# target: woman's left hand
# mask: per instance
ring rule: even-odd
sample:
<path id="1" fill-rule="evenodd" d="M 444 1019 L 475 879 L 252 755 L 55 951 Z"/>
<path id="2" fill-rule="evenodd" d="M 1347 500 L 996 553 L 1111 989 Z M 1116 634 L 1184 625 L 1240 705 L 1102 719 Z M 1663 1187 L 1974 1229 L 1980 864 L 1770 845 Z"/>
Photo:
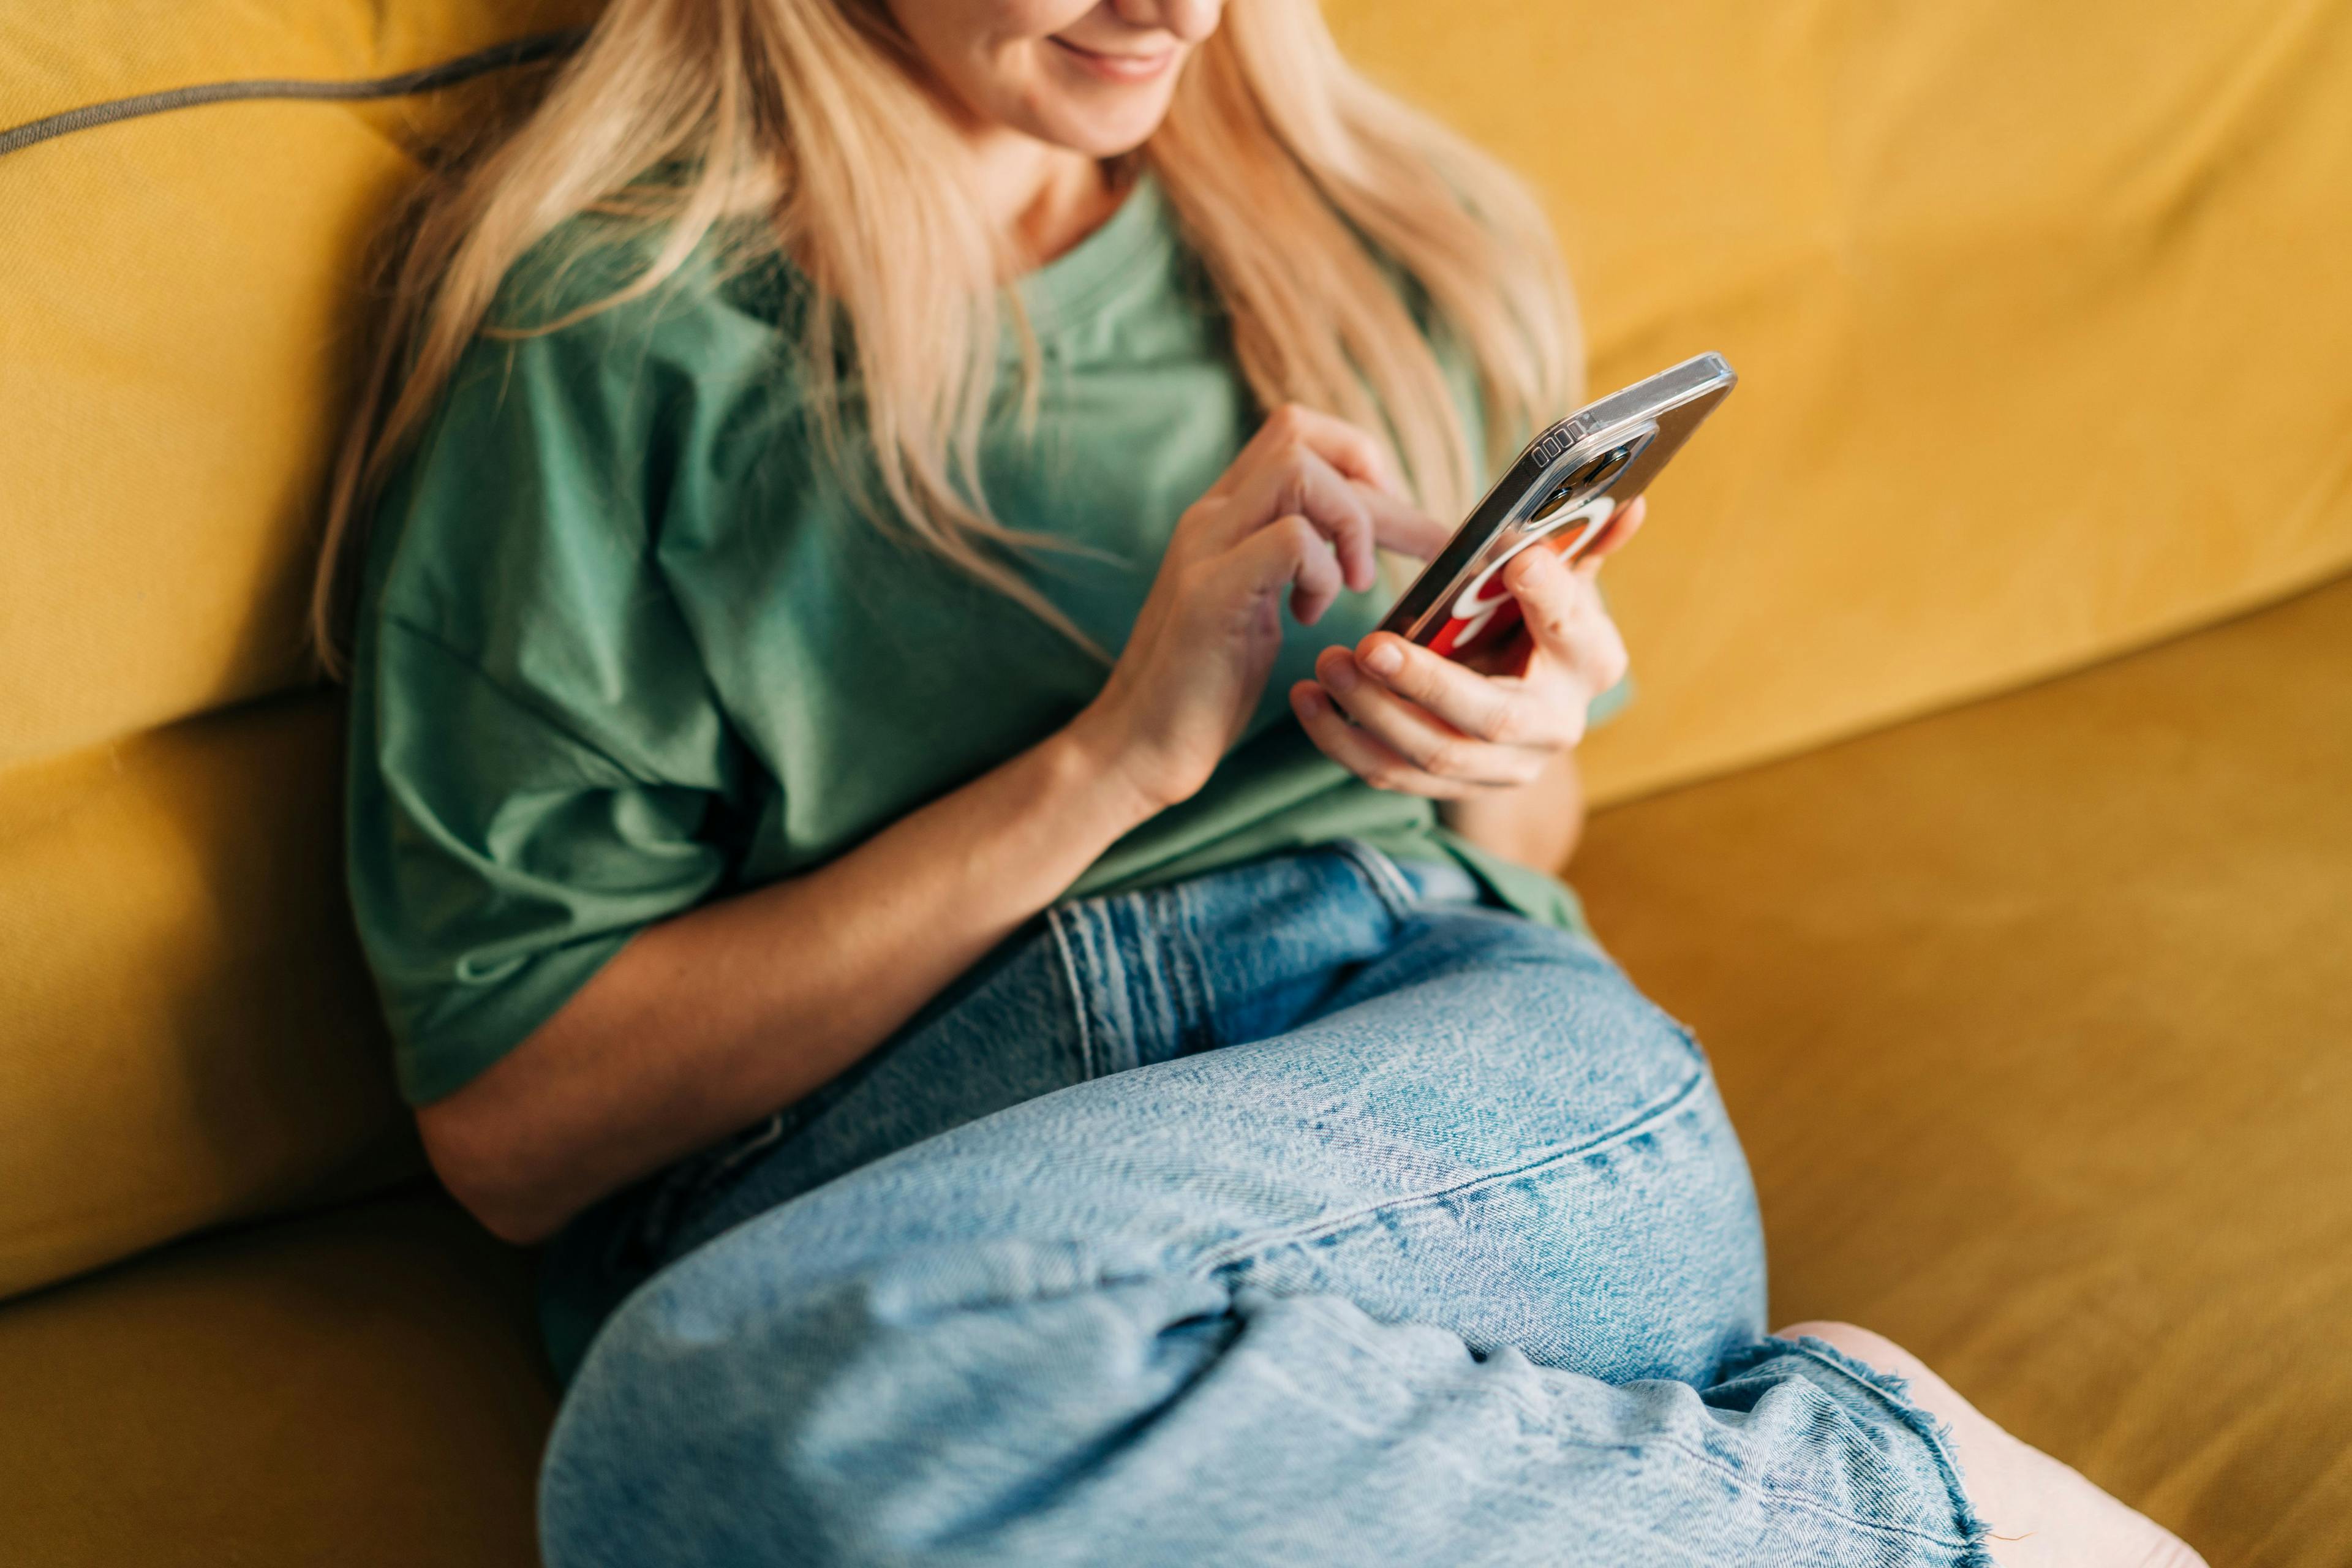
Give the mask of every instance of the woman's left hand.
<path id="1" fill-rule="evenodd" d="M 1573 565 L 1562 564 L 1554 547 L 1528 547 L 1505 567 L 1502 579 L 1520 605 L 1524 629 L 1491 654 L 1459 662 L 1382 631 L 1370 634 L 1353 647 L 1328 647 L 1317 661 L 1317 679 L 1297 682 L 1288 694 L 1299 721 L 1322 752 L 1378 787 L 1447 801 L 1531 784 L 1559 755 L 1581 742 L 1591 701 L 1622 679 L 1628 667 L 1624 645 L 1598 593 L 1601 563 L 1637 531 L 1645 508 L 1639 497 L 1612 516 L 1595 542 Z"/>

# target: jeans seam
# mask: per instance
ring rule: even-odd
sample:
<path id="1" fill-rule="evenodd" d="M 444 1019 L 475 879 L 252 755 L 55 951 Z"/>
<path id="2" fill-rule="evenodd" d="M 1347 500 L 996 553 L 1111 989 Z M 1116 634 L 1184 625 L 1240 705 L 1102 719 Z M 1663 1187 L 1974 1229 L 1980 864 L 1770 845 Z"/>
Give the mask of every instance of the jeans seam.
<path id="1" fill-rule="evenodd" d="M 1223 1044 L 1215 1027 L 1217 1014 L 1216 999 L 1199 937 L 1197 900 L 1189 881 L 1179 881 L 1171 889 L 1176 909 L 1175 927 L 1181 936 L 1181 943 L 1162 941 L 1172 979 L 1181 988 L 1182 1006 L 1193 1016 L 1180 1026 L 1179 1046 L 1183 1035 L 1197 1031 L 1203 1037 L 1202 1048 Z"/>
<path id="2" fill-rule="evenodd" d="M 1108 901 L 1102 913 L 1113 943 L 1122 943 L 1119 919 L 1112 913 L 1112 905 L 1127 916 L 1130 937 L 1119 949 L 1120 981 L 1123 988 L 1129 1046 L 1128 1067 L 1173 1055 L 1181 1026 L 1176 981 L 1165 961 L 1163 906 L 1170 902 L 1163 889 L 1148 889 L 1120 895 Z"/>
<path id="3" fill-rule="evenodd" d="M 1973 1540 L 1853 1516 L 1811 1498 L 1762 1480 L 1683 1438 L 1658 1434 L 1622 1444 L 1600 1444 L 1559 1430 L 1559 1416 L 1508 1384 L 1499 1384 L 1495 1390 L 1556 1441 L 1576 1447 L 1638 1454 L 1642 1448 L 1669 1448 L 1762 1500 L 1876 1535 L 1887 1535 L 1961 1549 L 1961 1563 L 1973 1563 Z M 1360 1332 L 1344 1319 L 1330 1319 L 1333 1331 L 1402 1380 L 1417 1369 L 1400 1364 L 1384 1345 Z"/>
<path id="4" fill-rule="evenodd" d="M 1645 1447 L 1664 1447 L 1680 1454 L 1768 1501 L 1844 1524 L 1870 1533 L 1927 1542 L 1971 1552 L 1978 1543 L 1964 1537 L 1948 1536 L 1899 1524 L 1864 1520 L 1823 1504 L 1801 1492 L 1789 1491 L 1755 1478 L 1702 1447 L 1672 1436 L 1657 1435 L 1629 1442 L 1594 1443 L 1558 1431 L 1556 1414 L 1506 1384 L 1496 1389 L 1554 1440 L 1588 1449 L 1637 1452 Z M 1332 1317 L 1328 1322 L 1333 1331 L 1402 1382 L 1414 1370 L 1396 1363 L 1385 1347 L 1342 1318 Z M 1964 1554 L 1963 1564 L 1975 1560 Z"/>
<path id="5" fill-rule="evenodd" d="M 1961 1468 L 1948 1443 L 1949 1427 L 1909 1397 L 1908 1384 L 1810 1337 L 1792 1341 L 1774 1335 L 1768 1340 L 1855 1382 L 1893 1408 L 1907 1427 L 1927 1446 L 1938 1475 L 1956 1501 L 1956 1511 L 1973 1545 L 1987 1529 L 1966 1489 Z"/>
<path id="6" fill-rule="evenodd" d="M 1073 944 L 1084 939 L 1074 935 L 1071 927 L 1084 918 L 1072 906 L 1057 905 L 1049 910 L 1049 925 L 1054 933 L 1066 986 L 1070 994 L 1071 1009 L 1077 1034 L 1079 1068 L 1084 1079 L 1088 1081 L 1103 1076 L 1097 1058 L 1093 1015 L 1093 998 L 1087 976 L 1087 966 L 1082 963 Z"/>
<path id="7" fill-rule="evenodd" d="M 1639 1110 L 1625 1122 L 1571 1147 L 1551 1150 L 1534 1159 L 1499 1169 L 1481 1172 L 1441 1188 L 1396 1197 L 1296 1229 L 1260 1236 L 1213 1249 L 1192 1265 L 1192 1273 L 1208 1275 L 1259 1254 L 1297 1246 L 1354 1227 L 1385 1215 L 1428 1206 L 1591 1155 L 1635 1139 L 1675 1117 L 1712 1083 L 1711 1074 L 1703 1069 L 1657 1101 Z"/>
<path id="8" fill-rule="evenodd" d="M 1411 917 L 1419 900 L 1415 889 L 1392 858 L 1361 838 L 1347 837 L 1334 840 L 1332 847 L 1342 854 L 1364 876 L 1373 892 L 1394 919 L 1402 921 Z"/>

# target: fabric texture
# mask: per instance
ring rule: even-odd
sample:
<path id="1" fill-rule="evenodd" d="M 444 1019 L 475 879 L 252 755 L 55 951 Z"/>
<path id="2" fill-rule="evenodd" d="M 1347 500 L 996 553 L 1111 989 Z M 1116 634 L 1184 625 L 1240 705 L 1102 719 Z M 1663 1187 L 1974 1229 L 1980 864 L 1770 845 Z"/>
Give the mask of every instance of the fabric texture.
<path id="1" fill-rule="evenodd" d="M 161 1248 L 126 1268 L 101 1272 L 0 1307 L 0 1560 L 14 1568 L 527 1568 L 533 1563 L 532 1479 L 554 1404 L 533 1346 L 527 1258 L 498 1245 L 441 1194 L 407 1192 Z"/>
<path id="2" fill-rule="evenodd" d="M 625 1301 L 594 1341 L 556 1423 L 541 1491 L 543 1554 L 551 1568 L 631 1564 L 1265 1564 L 1769 1562 L 1988 1568 L 1979 1531 L 1934 1424 L 1884 1380 L 1820 1346 L 1764 1340 L 1761 1237 L 1739 1150 L 1696 1047 L 1584 939 L 1478 905 L 1421 900 L 1391 861 L 1347 842 L 1058 907 L 1006 964 L 882 1050 L 813 1111 L 719 1163 L 636 1239 L 676 1257 Z"/>
<path id="3" fill-rule="evenodd" d="M 520 340 L 478 339 L 407 469 L 379 508 L 352 682 L 349 837 L 352 904 L 394 1025 L 403 1090 L 420 1102 L 451 1092 L 522 1040 L 641 928 L 715 895 L 809 870 L 1065 726 L 1103 686 L 1108 664 L 1005 595 L 877 524 L 820 449 L 793 374 L 803 287 L 789 264 L 771 257 L 720 271 L 709 254 L 645 300 Z M 1024 577 L 1107 654 L 1123 648 L 1180 514 L 1223 474 L 1262 418 L 1234 363 L 1223 318 L 1155 184 L 1146 176 L 1103 226 L 1019 286 L 1044 365 L 1032 429 L 1008 381 L 982 450 L 982 484 L 1001 519 L 1053 542 L 1013 558 Z M 1076 893 L 1163 882 L 1280 848 L 1354 835 L 1423 858 L 1456 856 L 1525 913 L 1568 926 L 1580 919 L 1564 887 L 1445 834 L 1430 801 L 1376 790 L 1318 752 L 1290 713 L 1286 693 L 1328 645 L 1352 643 L 1378 626 L 1394 590 L 1347 593 L 1312 626 L 1291 620 L 1255 714 L 1204 789 L 1124 837 L 1077 879 Z M 616 291 L 642 265 L 646 236 L 583 223 L 553 237 L 509 279 L 495 319 L 505 329 L 565 319 Z M 1477 408 L 1467 369 L 1454 362 L 1465 410 Z"/>
<path id="4" fill-rule="evenodd" d="M 341 858 L 338 802 L 320 785 L 334 777 L 343 726 L 340 704 L 302 695 L 200 719 L 126 742 L 13 770 L 0 783 L 0 1298 L 68 1277 L 206 1226 L 362 1193 L 422 1167 L 413 1124 L 397 1101 L 383 1022 L 334 874 Z"/>

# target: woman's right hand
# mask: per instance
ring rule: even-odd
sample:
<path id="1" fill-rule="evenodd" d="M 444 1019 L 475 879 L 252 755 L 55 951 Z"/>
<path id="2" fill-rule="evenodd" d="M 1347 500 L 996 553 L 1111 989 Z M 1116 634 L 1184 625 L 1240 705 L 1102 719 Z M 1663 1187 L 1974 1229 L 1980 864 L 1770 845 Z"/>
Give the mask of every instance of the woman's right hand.
<path id="1" fill-rule="evenodd" d="M 1408 501 L 1385 451 L 1364 431 L 1328 415 L 1287 405 L 1268 418 L 1214 486 L 1182 514 L 1132 632 L 1103 690 L 1070 729 L 1154 811 L 1187 798 L 1202 787 L 1254 711 L 1282 642 L 1282 599 L 1303 626 L 1315 623 L 1345 588 L 1360 593 L 1376 582 L 1375 548 L 1385 547 L 1423 559 L 1443 544 L 1448 531 Z"/>

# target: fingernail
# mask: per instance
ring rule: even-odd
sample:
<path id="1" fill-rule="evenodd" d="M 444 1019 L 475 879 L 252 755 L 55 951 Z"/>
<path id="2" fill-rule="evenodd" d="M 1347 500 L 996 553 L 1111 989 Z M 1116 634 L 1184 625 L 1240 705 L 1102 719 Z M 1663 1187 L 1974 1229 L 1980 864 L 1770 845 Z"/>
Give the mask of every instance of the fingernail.
<path id="1" fill-rule="evenodd" d="M 1320 672 L 1323 683 L 1335 692 L 1344 692 L 1351 689 L 1359 679 L 1352 658 L 1343 657 L 1330 660 L 1327 668 Z"/>
<path id="2" fill-rule="evenodd" d="M 1403 662 L 1402 654 L 1393 643 L 1381 642 L 1360 657 L 1366 668 L 1381 676 L 1393 675 L 1401 669 Z"/>
<path id="3" fill-rule="evenodd" d="M 1321 712 L 1324 705 L 1319 691 L 1310 687 L 1293 691 L 1294 704 L 1303 717 L 1318 717 Z"/>

